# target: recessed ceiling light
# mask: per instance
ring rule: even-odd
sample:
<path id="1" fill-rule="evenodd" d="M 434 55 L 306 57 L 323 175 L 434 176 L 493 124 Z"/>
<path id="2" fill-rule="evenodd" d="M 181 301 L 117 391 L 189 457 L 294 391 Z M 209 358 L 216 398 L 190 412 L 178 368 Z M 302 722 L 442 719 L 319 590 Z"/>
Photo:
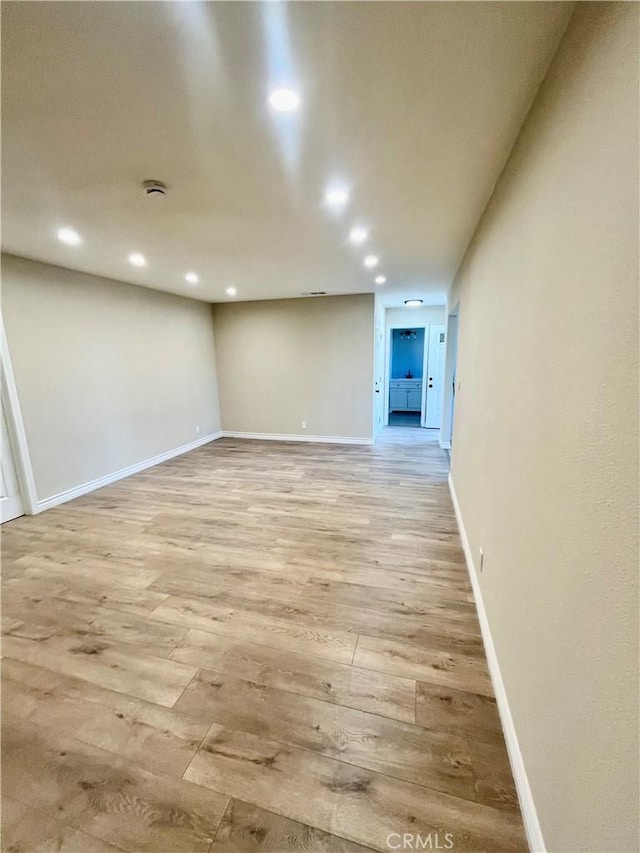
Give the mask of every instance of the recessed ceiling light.
<path id="1" fill-rule="evenodd" d="M 129 262 L 133 265 L 140 267 L 146 266 L 147 262 L 143 254 L 133 252 L 128 257 Z"/>
<path id="2" fill-rule="evenodd" d="M 408 299 L 410 300 L 405 300 L 404 304 L 408 307 L 418 307 L 423 304 L 423 300 L 421 299 Z"/>
<path id="3" fill-rule="evenodd" d="M 348 188 L 342 185 L 334 184 L 327 188 L 324 198 L 326 204 L 331 208 L 335 210 L 340 210 L 348 203 L 350 194 Z"/>
<path id="4" fill-rule="evenodd" d="M 368 238 L 368 233 L 367 229 L 363 227 L 358 226 L 351 229 L 349 236 L 349 240 L 353 243 L 357 245 L 364 243 Z"/>
<path id="5" fill-rule="evenodd" d="M 301 103 L 301 96 L 296 90 L 289 88 L 278 88 L 270 92 L 268 99 L 272 108 L 280 112 L 291 112 L 297 110 Z"/>
<path id="6" fill-rule="evenodd" d="M 82 241 L 82 239 L 78 233 L 73 229 L 64 227 L 59 229 L 57 232 L 57 236 L 60 241 L 68 245 L 79 245 Z"/>
<path id="7" fill-rule="evenodd" d="M 380 275 L 375 278 L 375 282 L 377 285 L 381 285 L 385 284 L 387 279 L 384 275 Z"/>
<path id="8" fill-rule="evenodd" d="M 379 258 L 374 255 L 367 255 L 364 260 L 364 266 L 369 269 L 373 268 L 377 266 L 379 262 Z"/>
<path id="9" fill-rule="evenodd" d="M 189 272 L 185 274 L 185 279 L 188 283 L 193 284 L 197 284 L 199 280 L 199 279 L 198 275 L 194 272 Z"/>
<path id="10" fill-rule="evenodd" d="M 237 294 L 237 290 L 235 287 L 231 286 L 226 289 L 226 294 L 230 296 L 234 296 Z"/>

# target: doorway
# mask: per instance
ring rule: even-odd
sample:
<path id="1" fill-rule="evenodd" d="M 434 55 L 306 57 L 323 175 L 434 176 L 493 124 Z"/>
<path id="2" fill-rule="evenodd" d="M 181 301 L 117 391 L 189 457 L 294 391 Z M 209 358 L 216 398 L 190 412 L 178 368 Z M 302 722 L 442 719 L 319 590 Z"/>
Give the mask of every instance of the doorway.
<path id="1" fill-rule="evenodd" d="M 0 522 L 10 521 L 25 514 L 33 514 L 38 511 L 38 500 L 29 453 L 4 326 L 0 317 L 0 420 L 1 424 L 0 445 Z"/>
<path id="2" fill-rule="evenodd" d="M 391 330 L 390 369 L 388 404 L 388 422 L 390 426 L 415 427 L 420 428 L 422 421 L 423 381 L 425 338 L 425 327 Z"/>
<path id="3" fill-rule="evenodd" d="M 451 450 L 453 439 L 454 416 L 457 392 L 459 388 L 457 365 L 459 315 L 459 302 L 448 316 L 447 330 L 446 363 L 444 385 L 444 392 L 442 426 L 440 438 L 440 446 L 444 449 Z"/>
<path id="4" fill-rule="evenodd" d="M 1 413 L 0 475 L 0 522 L 4 523 L 24 515 L 24 510 L 9 434 L 5 413 L 3 405 Z"/>
<path id="5" fill-rule="evenodd" d="M 393 328 L 389 330 L 388 351 L 388 375 L 386 423 L 390 426 L 439 429 L 442 411 L 446 331 L 444 325 L 437 324 L 404 328 Z"/>

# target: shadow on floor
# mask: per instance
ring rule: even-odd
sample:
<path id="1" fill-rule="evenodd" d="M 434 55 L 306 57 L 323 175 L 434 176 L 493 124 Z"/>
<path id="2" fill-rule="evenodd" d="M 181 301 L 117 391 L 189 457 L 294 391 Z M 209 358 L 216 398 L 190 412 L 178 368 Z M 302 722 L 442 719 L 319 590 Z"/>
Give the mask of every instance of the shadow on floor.
<path id="1" fill-rule="evenodd" d="M 391 412 L 389 415 L 389 426 L 414 427 L 420 427 L 420 412 Z"/>

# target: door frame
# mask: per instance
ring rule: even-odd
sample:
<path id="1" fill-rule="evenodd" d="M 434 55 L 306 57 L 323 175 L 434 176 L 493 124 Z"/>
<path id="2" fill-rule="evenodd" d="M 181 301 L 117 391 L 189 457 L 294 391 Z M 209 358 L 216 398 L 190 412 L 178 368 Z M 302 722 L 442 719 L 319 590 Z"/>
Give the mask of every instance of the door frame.
<path id="1" fill-rule="evenodd" d="M 447 315 L 447 328 L 444 385 L 442 416 L 439 442 L 442 449 L 451 449 L 454 421 L 454 402 L 457 391 L 452 384 L 458 382 L 457 375 L 460 305 L 459 300 Z"/>
<path id="2" fill-rule="evenodd" d="M 428 379 L 427 376 L 428 372 L 429 350 L 429 343 L 431 324 L 430 324 L 425 327 L 424 338 L 423 361 L 423 375 L 421 403 L 420 427 L 426 429 L 426 417 Z"/>
<path id="3" fill-rule="evenodd" d="M 3 320 L 0 315 L 1 338 L 0 361 L 1 395 L 2 407 L 6 421 L 17 478 L 25 514 L 32 515 L 39 512 L 39 504 L 28 446 L 8 344 Z"/>
<path id="4" fill-rule="evenodd" d="M 421 402 L 420 423 L 420 428 L 423 428 L 426 409 L 425 379 L 426 373 L 426 360 L 428 357 L 428 335 L 430 324 L 418 323 L 419 324 L 395 323 L 387 325 L 384 385 L 384 426 L 388 426 L 389 420 L 390 390 L 392 345 L 393 330 L 402 329 L 424 329 L 423 362 L 423 382 Z"/>
<path id="5" fill-rule="evenodd" d="M 372 436 L 374 444 L 385 425 L 384 397 L 385 391 L 385 352 L 386 342 L 385 331 L 386 311 L 376 295 L 374 314 L 374 333 L 373 362 L 373 392 L 372 415 Z M 381 380 L 380 387 L 376 388 L 377 382 L 378 353 L 381 352 Z M 377 420 L 377 409 L 378 405 L 382 405 L 382 420 L 378 429 Z M 380 332 L 380 340 L 377 338 Z"/>

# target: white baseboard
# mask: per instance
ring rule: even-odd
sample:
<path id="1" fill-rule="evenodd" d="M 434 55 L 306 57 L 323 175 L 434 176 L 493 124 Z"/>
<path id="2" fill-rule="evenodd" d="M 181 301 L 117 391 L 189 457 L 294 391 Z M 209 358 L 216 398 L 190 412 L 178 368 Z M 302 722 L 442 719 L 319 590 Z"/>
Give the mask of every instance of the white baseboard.
<path id="1" fill-rule="evenodd" d="M 220 431 L 203 437 L 197 440 L 138 463 L 57 494 L 38 502 L 36 512 L 41 512 L 86 494 L 107 485 L 188 452 L 222 437 L 223 433 Z"/>
<path id="2" fill-rule="evenodd" d="M 546 849 L 543 835 L 528 778 L 498 660 L 482 595 L 481 588 L 451 474 L 449 474 L 448 481 L 476 605 L 489 670 L 504 734 L 511 767 L 519 799 L 527 840 L 532 853 L 545 853 Z"/>
<path id="3" fill-rule="evenodd" d="M 330 436 L 295 435 L 218 431 L 190 443 L 171 450 L 136 464 L 38 501 L 35 509 L 37 513 L 47 510 L 154 466 L 195 449 L 205 444 L 224 437 L 294 442 L 334 443 L 339 444 L 372 445 L 374 440 L 370 438 Z"/>
<path id="4" fill-rule="evenodd" d="M 322 436 L 303 434 L 299 435 L 289 434 L 277 434 L 223 431 L 223 437 L 242 439 L 249 439 L 271 441 L 325 443 L 359 445 L 373 445 L 373 438 L 355 437 L 329 436 L 326 435 Z"/>

